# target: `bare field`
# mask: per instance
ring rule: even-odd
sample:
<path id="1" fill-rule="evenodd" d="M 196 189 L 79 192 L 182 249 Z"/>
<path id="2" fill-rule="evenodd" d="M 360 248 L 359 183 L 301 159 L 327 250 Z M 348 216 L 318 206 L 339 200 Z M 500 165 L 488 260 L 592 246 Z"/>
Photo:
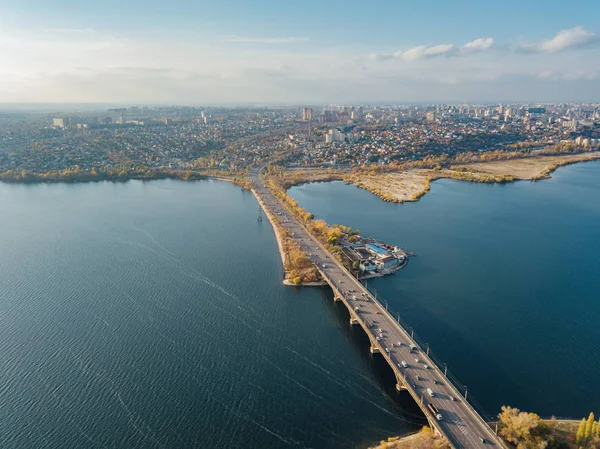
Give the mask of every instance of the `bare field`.
<path id="1" fill-rule="evenodd" d="M 563 165 L 569 163 L 592 160 L 600 158 L 600 152 L 587 153 L 571 155 L 545 156 L 534 157 L 522 159 L 517 159 L 501 161 L 492 161 L 468 164 L 452 167 L 456 169 L 466 169 L 474 172 L 478 172 L 495 175 L 509 175 L 521 180 L 528 180 L 537 178 L 549 168 L 557 164 Z"/>
<path id="2" fill-rule="evenodd" d="M 352 179 L 353 184 L 374 194 L 386 201 L 401 203 L 405 202 L 416 201 L 429 190 L 429 181 L 434 173 L 430 170 L 415 169 L 404 171 L 369 175 L 365 175 Z"/>

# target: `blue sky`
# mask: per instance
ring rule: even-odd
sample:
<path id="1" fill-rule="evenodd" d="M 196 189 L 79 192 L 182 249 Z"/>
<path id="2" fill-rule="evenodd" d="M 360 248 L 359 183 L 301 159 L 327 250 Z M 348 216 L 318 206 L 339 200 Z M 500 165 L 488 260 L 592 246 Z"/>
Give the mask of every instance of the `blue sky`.
<path id="1" fill-rule="evenodd" d="M 247 102 L 282 102 L 307 103 L 400 101 L 600 101 L 600 1 L 513 0 L 497 1 L 436 0 L 304 1 L 226 1 L 158 0 L 135 1 L 0 0 L 0 102 L 183 102 L 190 103 Z"/>

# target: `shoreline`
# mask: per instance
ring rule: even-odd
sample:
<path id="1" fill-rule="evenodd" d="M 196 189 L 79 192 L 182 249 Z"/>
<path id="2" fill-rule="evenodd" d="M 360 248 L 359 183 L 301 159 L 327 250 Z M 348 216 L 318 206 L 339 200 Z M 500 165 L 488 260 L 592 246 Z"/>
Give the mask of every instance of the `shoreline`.
<path id="1" fill-rule="evenodd" d="M 283 282 L 282 280 L 283 285 L 293 287 L 320 287 L 328 285 L 325 281 L 307 282 L 296 284 L 287 279 L 288 272 L 285 267 L 286 267 L 287 254 L 284 249 L 283 240 L 280 229 L 275 219 L 275 218 L 265 205 L 261 198 L 257 195 L 254 189 L 250 189 L 250 190 L 257 200 L 262 210 L 266 216 L 274 232 L 281 260 L 284 273 Z"/>
<path id="2" fill-rule="evenodd" d="M 168 179 L 187 182 L 188 181 L 218 180 L 229 182 L 249 190 L 246 184 L 246 174 L 239 174 L 227 176 L 222 174 L 212 174 L 189 170 L 175 170 L 167 171 L 157 170 L 150 173 L 133 172 L 126 175 L 103 176 L 86 173 L 81 173 L 63 176 L 59 175 L 47 177 L 45 173 L 28 173 L 23 177 L 7 177 L 0 173 L 0 183 L 32 185 L 39 184 L 55 184 L 59 183 L 72 184 L 79 184 L 101 182 L 113 182 L 117 183 L 126 182 L 133 180 L 144 181 L 155 181 Z"/>
<path id="3" fill-rule="evenodd" d="M 263 211 L 272 227 L 275 235 L 284 271 L 284 285 L 287 280 L 285 275 L 287 274 L 285 269 L 286 261 L 286 256 L 285 252 L 283 248 L 283 241 L 281 236 L 281 232 L 274 220 L 274 218 L 271 213 L 266 207 L 264 203 L 261 198 L 257 195 L 255 190 L 251 188 L 251 191 L 257 200 L 260 205 L 262 211 Z"/>
<path id="4" fill-rule="evenodd" d="M 372 193 L 383 201 L 399 204 L 410 202 L 417 202 L 430 191 L 432 182 L 441 179 L 451 179 L 459 181 L 494 184 L 507 184 L 519 181 L 526 181 L 535 182 L 552 178 L 552 174 L 558 169 L 565 166 L 581 163 L 600 161 L 600 151 L 567 155 L 534 157 L 460 164 L 456 164 L 444 169 L 436 169 L 416 168 L 372 174 L 343 174 L 329 175 L 329 179 L 322 179 L 321 175 L 311 179 L 309 174 L 304 178 L 299 177 L 287 183 L 288 189 L 301 184 L 340 181 Z M 530 167 L 536 164 L 540 167 Z"/>

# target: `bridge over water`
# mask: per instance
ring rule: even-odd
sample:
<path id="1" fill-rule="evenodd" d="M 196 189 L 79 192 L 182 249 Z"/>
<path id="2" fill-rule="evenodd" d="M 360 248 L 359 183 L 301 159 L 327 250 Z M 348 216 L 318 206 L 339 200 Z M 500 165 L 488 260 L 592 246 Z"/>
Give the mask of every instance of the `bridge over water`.
<path id="1" fill-rule="evenodd" d="M 381 303 L 342 265 L 327 250 L 287 209 L 259 179 L 260 168 L 251 169 L 250 177 L 254 185 L 253 191 L 268 214 L 277 215 L 281 226 L 287 229 L 309 256 L 323 278 L 332 288 L 335 300 L 343 302 L 349 312 L 351 325 L 361 326 L 371 342 L 370 351 L 382 355 L 387 361 L 396 376 L 397 389 L 408 391 L 423 411 L 432 429 L 446 438 L 454 448 L 483 448 L 490 447 L 505 448 L 503 443 L 483 419 L 429 356 L 428 350 L 423 350 L 401 324 L 399 319 L 393 317 Z M 430 403 L 441 413 L 441 421 L 436 418 L 429 407 Z"/>

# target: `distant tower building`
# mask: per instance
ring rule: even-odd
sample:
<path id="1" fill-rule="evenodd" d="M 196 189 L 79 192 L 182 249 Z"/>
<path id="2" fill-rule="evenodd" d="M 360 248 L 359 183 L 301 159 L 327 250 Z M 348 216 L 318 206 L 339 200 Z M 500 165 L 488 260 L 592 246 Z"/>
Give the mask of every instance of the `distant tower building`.
<path id="1" fill-rule="evenodd" d="M 346 138 L 346 135 L 338 129 L 330 129 L 328 133 L 325 136 L 325 141 L 327 145 L 327 143 L 340 142 L 344 142 Z"/>
<path id="2" fill-rule="evenodd" d="M 59 128 L 64 128 L 65 126 L 65 119 L 63 118 L 53 118 L 53 126 Z"/>
<path id="3" fill-rule="evenodd" d="M 319 122 L 320 124 L 329 123 L 335 123 L 337 120 L 337 115 L 336 111 L 325 109 L 327 110 L 324 110 L 322 115 L 319 118 Z"/>
<path id="4" fill-rule="evenodd" d="M 430 112 L 429 111 L 426 115 L 426 120 L 428 121 L 432 121 L 432 122 L 436 121 L 436 112 L 434 111 Z"/>
<path id="5" fill-rule="evenodd" d="M 307 121 L 311 121 L 312 119 L 312 115 L 313 111 L 312 108 L 302 108 L 302 120 Z"/>

